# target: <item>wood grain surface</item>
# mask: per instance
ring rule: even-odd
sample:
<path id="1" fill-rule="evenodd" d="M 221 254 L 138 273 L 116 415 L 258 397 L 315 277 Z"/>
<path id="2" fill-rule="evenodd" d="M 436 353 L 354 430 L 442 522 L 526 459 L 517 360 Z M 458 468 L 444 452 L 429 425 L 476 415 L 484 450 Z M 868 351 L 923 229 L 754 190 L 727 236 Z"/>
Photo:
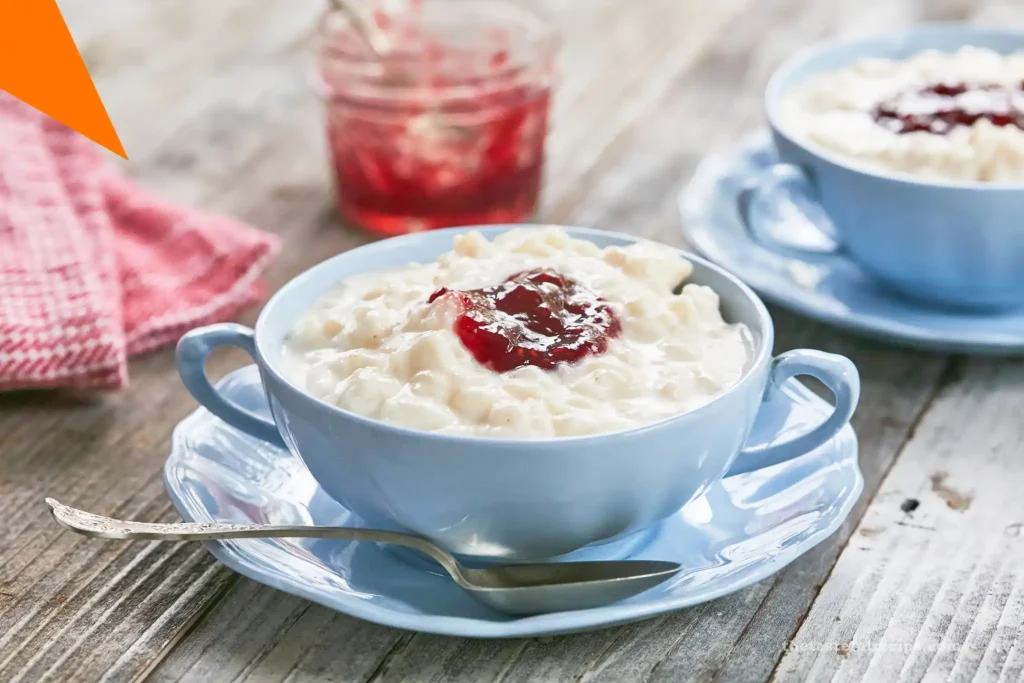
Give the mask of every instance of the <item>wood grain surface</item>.
<path id="1" fill-rule="evenodd" d="M 954 358 L 884 347 L 775 309 L 778 351 L 804 345 L 849 355 L 859 365 L 865 386 L 856 419 L 866 491 L 843 529 L 781 573 L 733 596 L 638 624 L 559 638 L 481 641 L 415 634 L 368 624 L 233 575 L 197 546 L 89 541 L 57 529 L 41 501 L 45 495 L 104 514 L 148 520 L 175 519 L 159 478 L 172 427 L 195 406 L 176 378 L 169 349 L 132 362 L 130 389 L 116 396 L 37 391 L 0 395 L 0 681 L 511 681 L 1024 680 L 1024 580 L 1020 574 L 1024 504 L 1015 489 L 1024 472 L 1017 450 L 1022 438 L 1024 363 Z M 686 244 L 673 202 L 703 154 L 726 147 L 761 122 L 760 93 L 771 70 L 794 50 L 832 36 L 860 35 L 921 21 L 967 19 L 1002 25 L 1024 25 L 1024 8 L 1011 0 L 868 0 L 840 4 L 832 0 L 526 0 L 549 16 L 563 34 L 563 72 L 555 107 L 542 219 L 626 231 L 678 245 Z M 311 43 L 322 0 L 63 0 L 62 8 L 131 157 L 131 175 L 169 198 L 230 213 L 283 237 L 285 247 L 268 281 L 273 289 L 314 263 L 371 239 L 341 227 L 334 217 L 322 137 L 322 109 L 309 86 Z M 248 362 L 240 353 L 224 353 L 210 361 L 215 376 Z M 910 497 L 920 502 L 911 515 L 900 507 Z"/>

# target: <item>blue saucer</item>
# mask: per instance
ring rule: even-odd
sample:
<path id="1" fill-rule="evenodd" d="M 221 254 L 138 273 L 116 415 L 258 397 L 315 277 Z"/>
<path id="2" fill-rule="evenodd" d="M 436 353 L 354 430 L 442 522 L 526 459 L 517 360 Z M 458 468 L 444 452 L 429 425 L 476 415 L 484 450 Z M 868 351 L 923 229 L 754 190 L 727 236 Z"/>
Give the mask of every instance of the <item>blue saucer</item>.
<path id="1" fill-rule="evenodd" d="M 470 637 L 525 637 L 583 631 L 643 619 L 729 594 L 775 573 L 834 532 L 844 520 L 863 488 L 854 431 L 848 426 L 825 446 L 787 463 L 724 481 L 657 527 L 613 543 L 573 552 L 575 559 L 600 559 L 623 555 L 680 562 L 685 569 L 673 579 L 631 599 L 600 608 L 516 618 L 490 610 L 461 591 L 436 565 L 409 561 L 379 545 L 331 540 L 251 540 L 209 543 L 209 550 L 228 567 L 257 581 L 375 623 L 423 632 Z M 172 451 L 164 469 L 165 486 L 180 515 L 187 521 L 361 526 L 361 521 L 322 491 L 296 456 L 235 431 L 201 408 L 182 421 L 175 430 Z M 763 442 L 787 433 L 798 433 L 821 421 L 831 408 L 793 379 L 762 406 L 751 441 Z M 219 385 L 222 392 L 245 407 L 265 415 L 269 412 L 254 365 L 229 374 Z"/>
<path id="2" fill-rule="evenodd" d="M 767 300 L 794 311 L 869 336 L 914 347 L 952 352 L 1005 354 L 1024 352 L 1024 310 L 993 313 L 935 307 L 906 299 L 878 285 L 844 255 L 828 256 L 812 263 L 796 257 L 782 257 L 763 248 L 752 240 L 742 223 L 736 207 L 737 195 L 757 172 L 778 160 L 767 131 L 761 131 L 746 138 L 734 152 L 706 158 L 678 200 L 686 236 L 699 252 L 739 276 Z M 771 216 L 780 239 L 809 246 L 819 236 L 797 215 L 781 213 Z"/>

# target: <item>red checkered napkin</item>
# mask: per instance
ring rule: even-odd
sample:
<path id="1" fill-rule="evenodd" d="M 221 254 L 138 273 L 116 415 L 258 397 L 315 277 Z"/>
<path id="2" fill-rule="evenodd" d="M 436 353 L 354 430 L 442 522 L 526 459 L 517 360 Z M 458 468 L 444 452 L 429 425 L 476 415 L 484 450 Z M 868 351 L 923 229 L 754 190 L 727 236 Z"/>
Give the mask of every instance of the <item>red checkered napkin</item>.
<path id="1" fill-rule="evenodd" d="M 0 92 L 0 390 L 65 386 L 83 388 L 119 389 L 127 383 L 127 357 L 171 343 L 191 327 L 229 318 L 262 295 L 260 278 L 278 248 L 276 238 L 226 217 L 182 208 L 165 203 L 133 183 L 103 159 L 96 145 L 10 96 Z"/>

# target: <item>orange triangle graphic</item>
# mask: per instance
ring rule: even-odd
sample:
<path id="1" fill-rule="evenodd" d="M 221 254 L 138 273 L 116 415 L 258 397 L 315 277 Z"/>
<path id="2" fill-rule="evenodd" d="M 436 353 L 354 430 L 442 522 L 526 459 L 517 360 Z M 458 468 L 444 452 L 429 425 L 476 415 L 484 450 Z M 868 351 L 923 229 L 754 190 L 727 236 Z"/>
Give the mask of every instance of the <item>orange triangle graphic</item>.
<path id="1" fill-rule="evenodd" d="M 0 0 L 0 88 L 120 156 L 128 158 L 57 5 L 55 0 Z"/>

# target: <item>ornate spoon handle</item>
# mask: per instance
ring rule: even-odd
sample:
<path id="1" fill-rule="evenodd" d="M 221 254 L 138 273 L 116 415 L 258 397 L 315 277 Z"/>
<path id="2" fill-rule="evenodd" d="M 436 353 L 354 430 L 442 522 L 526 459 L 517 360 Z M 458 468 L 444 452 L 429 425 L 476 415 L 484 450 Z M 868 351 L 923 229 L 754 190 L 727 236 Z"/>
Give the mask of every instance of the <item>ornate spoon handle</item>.
<path id="1" fill-rule="evenodd" d="M 424 552 L 448 567 L 453 559 L 425 538 L 396 532 L 345 527 L 212 523 L 151 523 L 120 520 L 91 513 L 64 505 L 51 498 L 47 498 L 46 502 L 57 522 L 68 529 L 89 537 L 125 540 L 200 541 L 280 537 L 303 538 L 325 538 L 392 543 L 409 547 Z"/>

